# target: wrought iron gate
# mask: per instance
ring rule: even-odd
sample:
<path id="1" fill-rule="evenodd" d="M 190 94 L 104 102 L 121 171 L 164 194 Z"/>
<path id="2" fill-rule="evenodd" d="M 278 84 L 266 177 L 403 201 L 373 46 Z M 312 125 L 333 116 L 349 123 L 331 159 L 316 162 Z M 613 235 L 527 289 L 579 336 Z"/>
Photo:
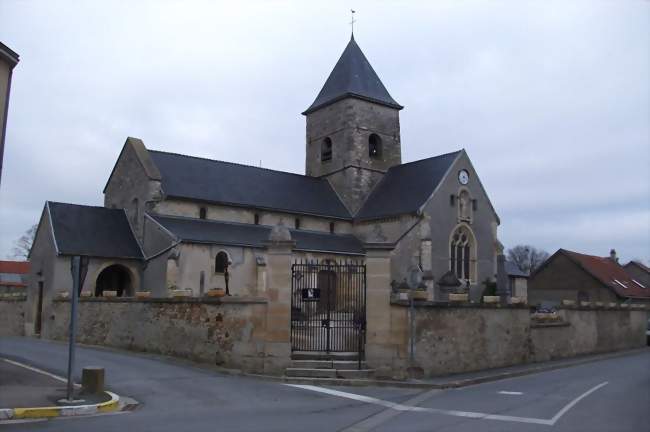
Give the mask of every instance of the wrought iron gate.
<path id="1" fill-rule="evenodd" d="M 326 260 L 328 261 L 302 261 L 292 264 L 291 315 L 291 342 L 293 351 L 354 352 L 362 353 L 365 345 L 366 307 L 366 267 L 363 263 L 354 262 Z"/>

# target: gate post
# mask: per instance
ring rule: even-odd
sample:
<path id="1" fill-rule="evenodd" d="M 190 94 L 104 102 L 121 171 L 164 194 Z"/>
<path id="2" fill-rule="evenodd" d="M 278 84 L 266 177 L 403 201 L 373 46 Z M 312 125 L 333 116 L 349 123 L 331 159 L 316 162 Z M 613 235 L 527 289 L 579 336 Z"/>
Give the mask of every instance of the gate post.
<path id="1" fill-rule="evenodd" d="M 283 373 L 285 368 L 290 366 L 291 360 L 291 344 L 290 335 L 291 305 L 292 251 L 295 244 L 288 229 L 281 224 L 274 227 L 266 243 L 267 251 L 266 271 L 268 284 L 265 295 L 267 299 L 266 326 L 264 369 L 264 373 L 273 374 Z"/>
<path id="2" fill-rule="evenodd" d="M 390 255 L 393 247 L 377 244 L 365 244 L 367 275 L 367 296 L 366 307 L 367 313 L 366 348 L 366 360 L 368 365 L 376 370 L 376 377 L 401 378 L 406 368 L 407 358 L 407 321 L 403 308 L 391 308 L 391 280 Z"/>

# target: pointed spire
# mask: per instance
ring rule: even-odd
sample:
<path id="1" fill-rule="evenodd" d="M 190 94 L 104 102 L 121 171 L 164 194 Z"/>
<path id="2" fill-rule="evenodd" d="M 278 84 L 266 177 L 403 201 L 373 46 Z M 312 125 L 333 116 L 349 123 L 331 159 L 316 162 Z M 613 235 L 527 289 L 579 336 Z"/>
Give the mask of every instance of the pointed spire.
<path id="1" fill-rule="evenodd" d="M 350 41 L 333 69 L 317 97 L 310 107 L 301 114 L 306 115 L 322 107 L 333 103 L 347 97 L 354 97 L 401 110 L 403 107 L 392 98 L 354 39 L 354 34 L 352 33 Z"/>

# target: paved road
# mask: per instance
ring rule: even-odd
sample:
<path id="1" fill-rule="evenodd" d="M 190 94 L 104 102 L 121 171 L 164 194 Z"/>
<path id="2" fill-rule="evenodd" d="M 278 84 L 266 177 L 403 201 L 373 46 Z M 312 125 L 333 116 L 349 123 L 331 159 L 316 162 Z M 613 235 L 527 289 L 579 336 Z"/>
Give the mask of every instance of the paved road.
<path id="1" fill-rule="evenodd" d="M 453 390 L 427 391 L 410 389 L 334 387 L 324 388 L 299 387 L 242 377 L 229 376 L 152 356 L 117 352 L 99 349 L 80 348 L 77 355 L 79 365 L 101 365 L 105 367 L 110 388 L 120 394 L 133 397 L 143 404 L 136 412 L 0 426 L 1 430 L 32 431 L 36 430 L 97 431 L 129 430 L 142 431 L 332 431 L 447 431 L 451 432 L 504 431 L 650 431 L 650 351 L 569 368 Z M 0 338 L 0 356 L 13 358 L 59 374 L 64 373 L 66 362 L 66 346 L 60 343 L 24 338 Z"/>

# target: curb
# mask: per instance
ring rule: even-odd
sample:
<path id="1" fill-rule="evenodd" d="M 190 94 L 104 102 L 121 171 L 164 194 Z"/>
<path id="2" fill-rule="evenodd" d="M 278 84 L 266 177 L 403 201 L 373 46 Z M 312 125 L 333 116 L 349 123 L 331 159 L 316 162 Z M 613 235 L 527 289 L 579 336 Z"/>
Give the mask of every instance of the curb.
<path id="1" fill-rule="evenodd" d="M 0 409 L 0 420 L 24 419 L 31 418 L 44 418 L 63 417 L 78 416 L 101 413 L 113 412 L 119 410 L 120 397 L 116 394 L 109 391 L 104 392 L 111 397 L 111 400 L 96 404 L 72 406 L 33 407 L 27 408 Z"/>

